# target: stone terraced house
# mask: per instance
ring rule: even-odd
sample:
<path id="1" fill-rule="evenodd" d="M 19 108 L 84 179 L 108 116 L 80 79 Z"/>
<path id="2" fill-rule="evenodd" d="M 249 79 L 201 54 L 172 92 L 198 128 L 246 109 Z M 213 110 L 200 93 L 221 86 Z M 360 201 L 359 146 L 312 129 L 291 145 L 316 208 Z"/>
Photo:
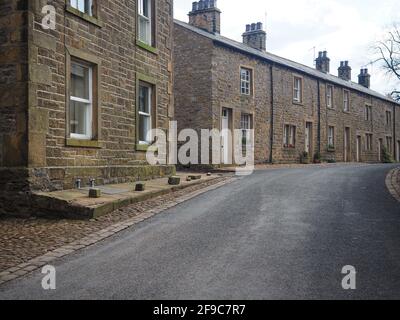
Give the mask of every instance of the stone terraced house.
<path id="1" fill-rule="evenodd" d="M 370 76 L 367 69 L 362 69 L 357 83 L 351 81 L 351 68 L 347 60 L 341 63 L 336 76 L 330 74 L 330 60 L 326 52 L 319 52 L 315 69 L 266 52 L 266 34 L 261 23 L 247 25 L 243 37 L 243 44 L 220 35 L 221 11 L 217 8 L 216 1 L 202 0 L 194 3 L 189 16 L 189 24 L 179 21 L 174 22 L 174 85 L 175 111 L 179 131 L 185 128 L 204 129 L 242 129 L 245 135 L 248 129 L 254 129 L 255 163 L 287 163 L 298 162 L 305 151 L 311 159 L 318 152 L 324 160 L 340 161 L 380 162 L 382 155 L 381 151 L 385 146 L 395 160 L 400 161 L 400 107 L 393 100 L 370 89 Z M 229 135 L 222 135 L 222 159 L 231 159 L 232 149 Z"/>
<path id="2" fill-rule="evenodd" d="M 31 192 L 37 190 L 60 190 L 74 188 L 78 178 L 82 180 L 82 186 L 88 186 L 89 180 L 96 179 L 96 185 L 140 180 L 170 174 L 175 171 L 174 166 L 149 166 L 144 155 L 149 143 L 146 132 L 151 128 L 168 128 L 170 118 L 173 117 L 172 64 L 173 0 L 167 0 L 9 0 L 1 0 L 0 5 L 0 213 L 23 213 Z"/>

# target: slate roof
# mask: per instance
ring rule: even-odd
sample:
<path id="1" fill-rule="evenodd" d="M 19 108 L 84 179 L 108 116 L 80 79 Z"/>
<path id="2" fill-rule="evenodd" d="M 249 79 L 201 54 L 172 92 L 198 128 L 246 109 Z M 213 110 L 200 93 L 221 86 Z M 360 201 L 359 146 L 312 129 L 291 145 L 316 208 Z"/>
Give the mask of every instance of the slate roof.
<path id="1" fill-rule="evenodd" d="M 325 81 L 363 93 L 392 103 L 400 106 L 400 104 L 384 95 L 351 81 L 347 81 L 333 75 L 324 73 L 310 67 L 278 56 L 267 52 L 258 50 L 241 43 L 217 34 L 210 33 L 181 21 L 175 19 L 174 22 L 178 25 L 196 33 L 200 35 L 208 38 L 219 44 L 227 46 L 235 50 L 258 57 L 259 58 L 293 69 L 297 71 Z"/>

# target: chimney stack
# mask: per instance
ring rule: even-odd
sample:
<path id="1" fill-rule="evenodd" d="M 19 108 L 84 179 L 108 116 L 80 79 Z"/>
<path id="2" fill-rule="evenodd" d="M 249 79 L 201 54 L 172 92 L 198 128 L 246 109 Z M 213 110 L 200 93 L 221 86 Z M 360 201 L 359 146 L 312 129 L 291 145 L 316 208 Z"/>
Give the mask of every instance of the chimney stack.
<path id="1" fill-rule="evenodd" d="M 202 0 L 195 2 L 193 2 L 192 6 L 192 10 L 189 14 L 189 24 L 209 32 L 211 33 L 215 33 L 219 34 L 221 30 L 220 26 L 221 24 L 221 17 L 220 19 L 221 11 L 217 7 L 217 0 Z"/>
<path id="2" fill-rule="evenodd" d="M 243 43 L 251 47 L 262 51 L 266 51 L 266 33 L 263 29 L 263 24 L 260 22 L 256 23 L 246 25 L 246 30 L 244 34 L 242 35 L 243 37 Z"/>
<path id="3" fill-rule="evenodd" d="M 368 69 L 361 69 L 360 74 L 358 77 L 359 79 L 359 84 L 367 88 L 370 88 L 370 82 L 371 76 L 368 72 Z"/>
<path id="4" fill-rule="evenodd" d="M 318 58 L 316 60 L 316 69 L 324 73 L 329 73 L 330 71 L 330 60 L 327 55 L 327 51 L 319 52 Z"/>
<path id="5" fill-rule="evenodd" d="M 338 74 L 339 78 L 340 78 L 347 81 L 351 81 L 351 76 L 352 78 L 351 72 L 352 70 L 350 66 L 348 61 L 341 61 L 340 66 L 338 69 Z"/>

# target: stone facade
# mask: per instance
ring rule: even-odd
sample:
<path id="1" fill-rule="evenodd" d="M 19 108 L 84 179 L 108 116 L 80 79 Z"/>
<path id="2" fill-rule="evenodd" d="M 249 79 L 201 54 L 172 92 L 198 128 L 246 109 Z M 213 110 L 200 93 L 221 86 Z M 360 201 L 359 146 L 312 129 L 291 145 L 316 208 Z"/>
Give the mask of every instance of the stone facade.
<path id="1" fill-rule="evenodd" d="M 174 90 L 176 114 L 179 129 L 189 128 L 200 129 L 221 129 L 222 117 L 222 109 L 228 109 L 232 119 L 231 129 L 241 129 L 240 119 L 242 114 L 251 114 L 253 119 L 255 158 L 256 163 L 290 163 L 299 162 L 302 154 L 307 150 L 310 162 L 318 152 L 323 160 L 332 161 L 351 161 L 380 162 L 379 139 L 386 146 L 387 137 L 391 137 L 391 154 L 394 159 L 399 159 L 400 139 L 399 105 L 390 99 L 367 88 L 369 81 L 363 81 L 362 86 L 342 78 L 351 76 L 351 68 L 348 62 L 343 62 L 339 71 L 340 78 L 329 74 L 329 59 L 326 52 L 320 52 L 319 70 L 311 68 L 271 55 L 264 51 L 263 40 L 266 32 L 260 33 L 260 41 L 242 44 L 204 31 L 192 19 L 190 25 L 176 20 L 174 32 L 174 69 L 175 75 Z M 240 72 L 241 67 L 252 71 L 251 95 L 242 95 Z M 286 125 L 295 126 L 295 145 L 284 146 L 284 131 Z M 294 79 L 301 79 L 301 101 L 294 101 Z M 344 111 L 344 92 L 349 92 L 349 111 Z M 328 107 L 327 90 L 332 85 L 332 105 Z M 329 127 L 333 127 L 333 146 L 329 142 Z M 367 134 L 372 134 L 372 146 L 367 147 Z M 386 111 L 391 111 L 391 122 L 386 124 Z M 371 107 L 372 113 L 366 121 L 366 106 Z M 345 132 L 348 132 L 348 144 L 345 152 Z M 310 137 L 306 146 L 306 127 Z M 369 73 L 364 69 L 360 75 L 365 75 Z M 251 31 L 251 26 L 247 25 L 246 31 Z M 360 145 L 357 151 L 357 141 Z"/>
<path id="2" fill-rule="evenodd" d="M 174 111 L 172 89 L 172 50 L 173 0 L 152 1 L 155 9 L 153 22 L 154 30 L 152 47 L 138 40 L 137 1 L 94 0 L 93 15 L 81 12 L 71 6 L 69 0 L 3 0 L 0 5 L 0 159 L 1 189 L 14 188 L 16 176 L 20 176 L 23 182 L 17 190 L 29 192 L 37 190 L 57 190 L 73 188 L 78 177 L 85 186 L 91 177 L 98 184 L 104 184 L 140 180 L 173 173 L 175 169 L 171 166 L 148 166 L 145 156 L 145 148 L 138 144 L 138 82 L 143 81 L 151 83 L 156 93 L 152 121 L 153 127 L 167 129 Z M 72 139 L 69 130 L 68 119 L 69 83 L 72 59 L 90 63 L 93 69 L 93 137 L 89 140 Z M 52 5 L 56 11 L 56 30 L 43 29 L 42 20 L 45 15 L 42 11 L 45 5 Z M 19 172 L 10 179 L 10 170 Z"/>

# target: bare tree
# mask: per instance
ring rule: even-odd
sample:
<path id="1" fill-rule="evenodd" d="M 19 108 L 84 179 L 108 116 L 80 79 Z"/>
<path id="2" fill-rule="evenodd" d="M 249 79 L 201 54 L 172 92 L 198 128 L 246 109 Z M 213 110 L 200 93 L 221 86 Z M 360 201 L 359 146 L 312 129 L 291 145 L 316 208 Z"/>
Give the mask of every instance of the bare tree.
<path id="1" fill-rule="evenodd" d="M 383 68 L 387 73 L 396 76 L 400 81 L 400 29 L 395 26 L 393 30 L 389 31 L 386 39 L 378 42 L 377 49 L 380 57 L 376 60 L 382 62 Z M 391 94 L 392 98 L 396 100 L 396 101 L 400 101 L 400 90 L 394 90 Z"/>

